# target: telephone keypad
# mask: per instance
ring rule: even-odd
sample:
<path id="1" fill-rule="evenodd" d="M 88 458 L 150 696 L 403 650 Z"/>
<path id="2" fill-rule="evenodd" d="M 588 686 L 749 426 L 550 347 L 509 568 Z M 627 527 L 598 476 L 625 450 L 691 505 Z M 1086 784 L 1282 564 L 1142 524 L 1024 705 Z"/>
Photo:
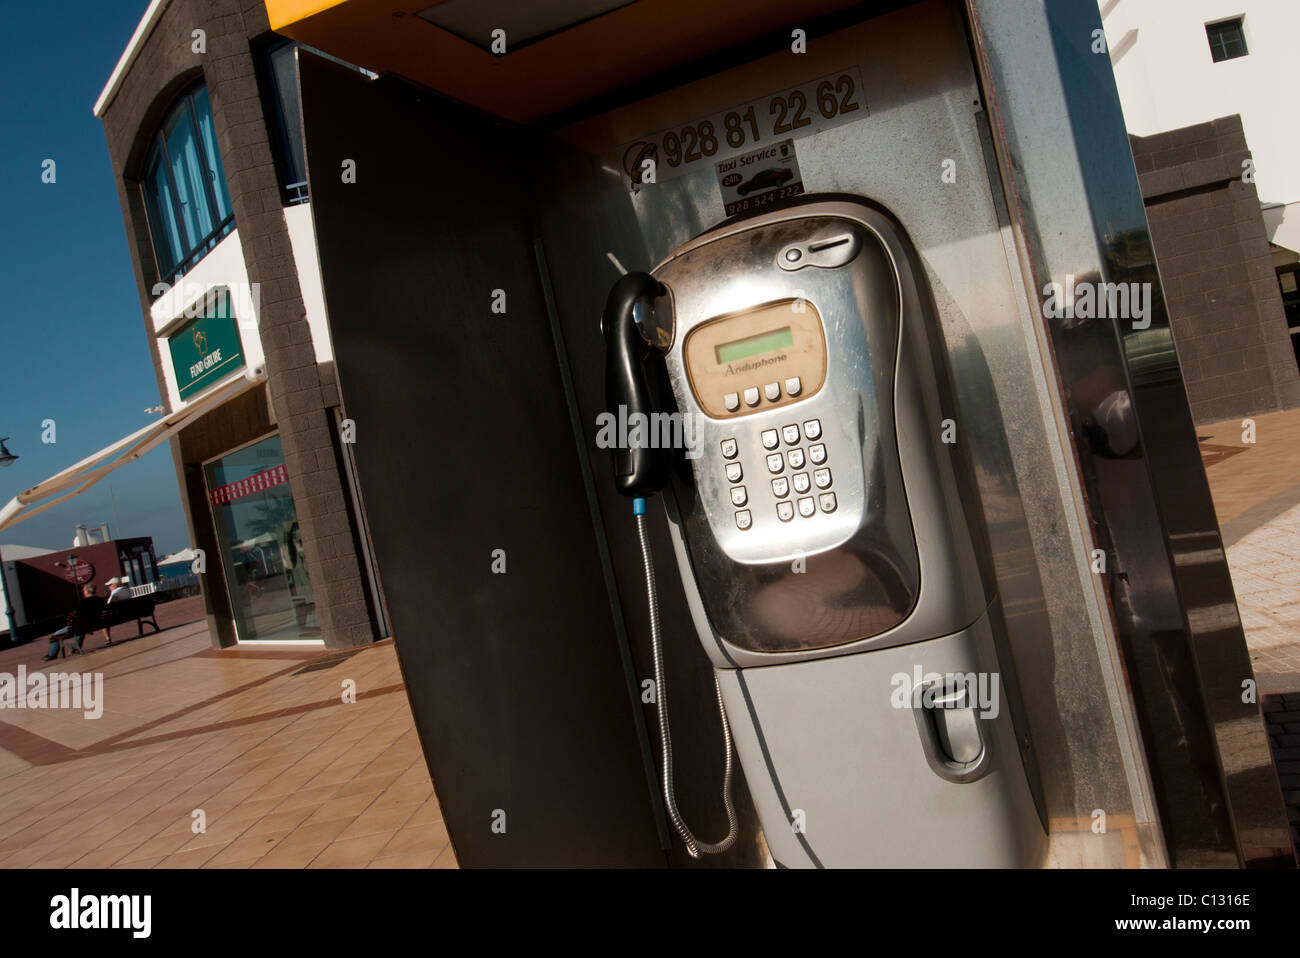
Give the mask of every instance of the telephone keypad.
<path id="1" fill-rule="evenodd" d="M 764 456 L 771 479 L 771 489 L 775 502 L 777 519 L 782 523 L 794 521 L 796 514 L 804 519 L 835 512 L 838 506 L 837 495 L 829 490 L 833 484 L 832 470 L 827 466 L 828 452 L 822 436 L 820 419 L 763 430 L 759 433 L 760 454 Z M 742 482 L 744 471 L 739 456 L 739 443 L 734 437 L 720 441 L 726 478 L 731 485 L 729 491 L 737 528 L 743 531 L 753 528 L 754 521 L 748 489 Z M 756 387 L 745 391 L 742 399 L 751 405 L 758 403 Z M 800 384 L 796 381 L 785 383 L 786 394 L 798 395 Z M 730 393 L 726 399 L 727 404 L 737 397 Z M 768 384 L 763 391 L 768 392 L 773 384 Z M 806 448 L 800 445 L 806 440 L 810 443 Z M 791 474 L 783 475 L 788 465 Z M 782 443 L 790 448 L 780 451 Z"/>

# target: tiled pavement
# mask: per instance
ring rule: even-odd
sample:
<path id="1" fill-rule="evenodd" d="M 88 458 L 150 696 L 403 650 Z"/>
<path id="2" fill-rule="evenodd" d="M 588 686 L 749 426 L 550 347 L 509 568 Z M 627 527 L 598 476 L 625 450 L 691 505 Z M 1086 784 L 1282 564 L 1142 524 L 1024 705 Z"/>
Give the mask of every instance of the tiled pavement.
<path id="1" fill-rule="evenodd" d="M 1255 443 L 1244 443 L 1241 419 L 1200 428 L 1201 446 L 1253 665 L 1263 691 L 1300 692 L 1300 410 L 1254 416 Z"/>
<path id="2" fill-rule="evenodd" d="M 88 720 L 80 710 L 0 710 L 0 867 L 457 867 L 418 742 L 391 641 L 342 655 L 316 647 L 211 650 L 203 620 L 167 626 L 188 616 L 181 602 L 158 607 L 163 633 L 122 641 L 128 630 L 120 630 L 113 648 L 103 648 L 102 636 L 90 637 L 85 655 L 42 664 L 45 641 L 0 650 L 0 671 L 96 671 L 104 674 L 103 716 Z M 345 679 L 355 683 L 355 703 L 343 702 Z M 194 600 L 183 600 L 192 620 L 199 612 Z"/>
<path id="3" fill-rule="evenodd" d="M 1296 846 L 1300 852 L 1300 414 L 1300 410 L 1254 416 L 1254 443 L 1246 443 L 1241 419 L 1202 427 L 1198 432 L 1254 671 L 1258 680 L 1265 719 Z"/>

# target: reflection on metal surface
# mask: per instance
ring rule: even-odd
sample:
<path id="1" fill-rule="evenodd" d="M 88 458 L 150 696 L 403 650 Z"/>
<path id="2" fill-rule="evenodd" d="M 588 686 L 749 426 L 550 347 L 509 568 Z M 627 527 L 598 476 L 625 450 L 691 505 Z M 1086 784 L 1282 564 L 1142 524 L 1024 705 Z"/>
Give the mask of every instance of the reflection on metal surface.
<path id="1" fill-rule="evenodd" d="M 1090 52 L 1091 37 L 1101 24 L 1095 6 L 967 0 L 990 101 L 1011 208 L 1035 279 L 1030 294 L 1073 273 L 1081 282 L 1150 283 L 1150 313 L 1137 324 L 1121 317 L 1070 322 L 1041 318 L 1059 376 L 1096 540 L 1108 557 L 1106 584 L 1150 766 L 1169 858 L 1174 865 L 1228 865 L 1291 862 L 1289 837 L 1256 704 L 1242 702 L 1241 685 L 1251 670 L 1171 338 L 1136 178 L 1108 59 Z M 1116 395 L 1126 395 L 1132 419 L 1115 420 Z M 1138 441 L 1117 440 L 1116 427 L 1129 434 L 1135 424 Z"/>
<path id="2" fill-rule="evenodd" d="M 550 158 L 534 192 L 545 199 L 539 223 L 573 354 L 601 349 L 594 322 L 616 270 L 593 270 L 611 250 L 628 269 L 646 269 L 724 218 L 716 177 L 707 169 L 631 193 L 604 169 L 621 167 L 617 146 L 681 118 L 694 117 L 798 83 L 807 76 L 858 65 L 872 104 L 871 118 L 795 142 L 806 190 L 871 196 L 894 213 L 917 247 L 934 296 L 954 375 L 963 433 L 975 470 L 1013 655 L 1051 822 L 1083 822 L 1081 831 L 1053 829 L 1048 859 L 1054 864 L 1126 866 L 1163 861 L 1144 789 L 1146 772 L 1128 718 L 1131 707 L 1103 631 L 1109 618 L 1087 567 L 1090 531 L 1079 527 L 1070 485 L 1074 464 L 1060 440 L 1053 400 L 1054 371 L 1044 370 L 1014 252 L 1000 229 L 998 203 L 984 161 L 979 94 L 957 3 L 933 0 L 824 36 L 804 57 L 770 57 L 574 124 L 553 134 L 574 149 L 538 148 Z M 587 423 L 601 408 L 600 368 L 589 372 L 574 362 Z M 1129 831 L 1099 839 L 1087 826 L 1097 807 Z M 958 159 L 957 183 L 941 184 L 937 156 Z M 620 588 L 634 589 L 635 571 L 620 570 Z M 659 579 L 676 578 L 665 567 Z"/>

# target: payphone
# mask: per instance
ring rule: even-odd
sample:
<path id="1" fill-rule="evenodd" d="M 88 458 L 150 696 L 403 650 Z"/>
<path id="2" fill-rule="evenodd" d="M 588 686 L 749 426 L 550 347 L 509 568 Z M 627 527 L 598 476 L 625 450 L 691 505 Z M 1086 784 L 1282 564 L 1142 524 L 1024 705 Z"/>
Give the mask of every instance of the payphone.
<path id="1" fill-rule="evenodd" d="M 942 337 L 921 263 L 895 217 L 870 202 L 848 196 L 809 196 L 757 215 L 728 221 L 680 247 L 651 272 L 627 274 L 612 289 L 605 308 L 607 402 L 612 413 L 690 417 L 690 452 L 643 445 L 615 449 L 615 480 L 620 493 L 633 498 L 646 566 L 661 730 L 661 771 L 669 815 L 691 854 L 727 848 L 736 832 L 729 794 L 732 736 L 773 858 L 780 866 L 1025 866 L 1039 863 L 1046 845 L 1029 742 L 1023 728 L 978 504 L 963 452 Z M 660 489 L 693 622 L 714 670 L 723 725 L 729 835 L 714 847 L 695 839 L 676 812 L 655 588 L 645 527 L 646 499 Z"/>

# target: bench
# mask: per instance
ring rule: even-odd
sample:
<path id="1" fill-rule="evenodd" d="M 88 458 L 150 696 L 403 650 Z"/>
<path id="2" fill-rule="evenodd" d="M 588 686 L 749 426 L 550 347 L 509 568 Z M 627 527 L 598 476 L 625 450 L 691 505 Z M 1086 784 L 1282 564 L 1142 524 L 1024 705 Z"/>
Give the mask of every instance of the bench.
<path id="1" fill-rule="evenodd" d="M 143 636 L 143 624 L 147 623 L 153 626 L 155 632 L 161 631 L 155 620 L 155 595 L 153 593 L 116 600 L 106 605 L 100 623 L 105 632 L 107 641 L 111 643 L 111 627 L 135 621 L 139 635 Z"/>
<path id="2" fill-rule="evenodd" d="M 105 605 L 98 622 L 91 626 L 85 627 L 82 634 L 89 635 L 102 628 L 105 633 L 107 644 L 111 644 L 111 627 L 135 621 L 139 635 L 143 636 L 143 625 L 147 623 L 153 626 L 156 633 L 160 631 L 155 618 L 156 595 L 152 592 L 120 599 Z M 73 638 L 82 629 L 82 625 L 74 625 L 75 612 L 69 619 L 70 632 L 59 637 L 59 655 L 66 658 L 67 652 L 64 643 Z"/>

